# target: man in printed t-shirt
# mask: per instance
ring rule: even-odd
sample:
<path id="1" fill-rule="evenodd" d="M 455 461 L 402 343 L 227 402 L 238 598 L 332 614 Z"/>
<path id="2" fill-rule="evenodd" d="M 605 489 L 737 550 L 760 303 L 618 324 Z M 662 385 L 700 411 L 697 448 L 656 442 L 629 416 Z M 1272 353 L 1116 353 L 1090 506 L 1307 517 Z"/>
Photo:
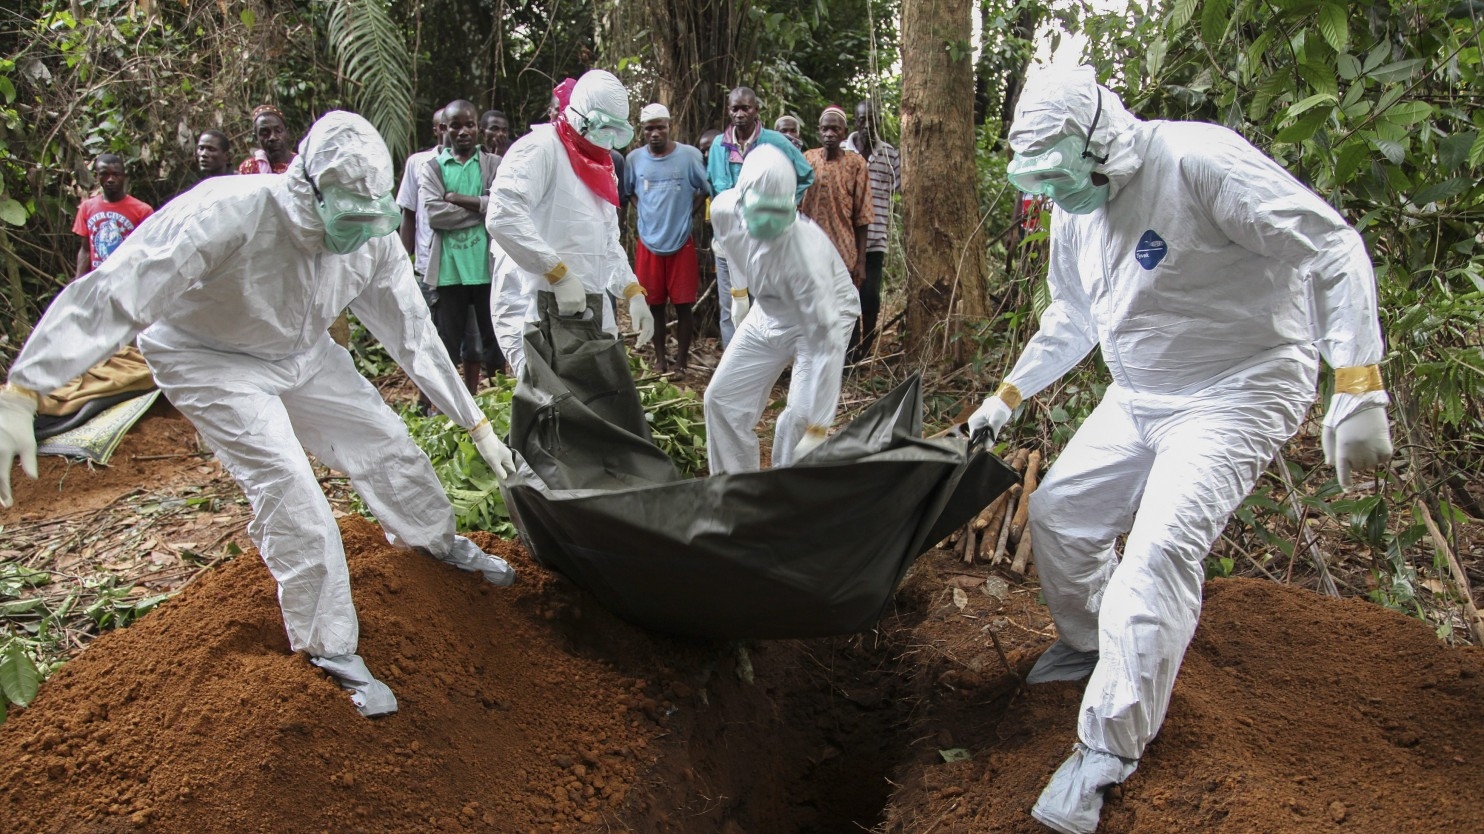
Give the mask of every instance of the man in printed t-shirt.
<path id="1" fill-rule="evenodd" d="M 73 232 L 83 237 L 77 253 L 75 277 L 81 277 L 99 266 L 137 226 L 153 213 L 152 206 L 128 195 L 123 160 L 115 154 L 105 153 L 94 159 L 94 172 L 103 194 L 86 198 L 79 207 L 73 227 Z"/>

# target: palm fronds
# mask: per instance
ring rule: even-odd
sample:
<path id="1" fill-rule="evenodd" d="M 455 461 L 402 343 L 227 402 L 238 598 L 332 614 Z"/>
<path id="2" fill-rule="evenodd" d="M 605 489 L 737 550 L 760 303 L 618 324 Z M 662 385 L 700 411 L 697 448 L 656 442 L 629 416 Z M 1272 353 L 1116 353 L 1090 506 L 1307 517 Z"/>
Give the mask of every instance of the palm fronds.
<path id="1" fill-rule="evenodd" d="M 327 35 L 342 83 L 348 87 L 356 109 L 380 131 L 394 157 L 401 157 L 410 152 L 413 137 L 412 94 L 409 72 L 413 60 L 399 25 L 392 19 L 387 0 L 327 0 L 329 15 Z"/>

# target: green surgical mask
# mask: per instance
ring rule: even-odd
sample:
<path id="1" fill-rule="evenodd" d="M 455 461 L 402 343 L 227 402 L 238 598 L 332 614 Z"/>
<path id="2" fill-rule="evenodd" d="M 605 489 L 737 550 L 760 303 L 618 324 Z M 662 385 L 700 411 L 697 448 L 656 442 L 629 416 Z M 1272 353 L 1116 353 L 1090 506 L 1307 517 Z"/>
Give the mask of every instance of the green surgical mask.
<path id="1" fill-rule="evenodd" d="M 741 211 L 747 232 L 753 238 L 764 240 L 776 238 L 795 222 L 797 215 L 797 208 L 791 196 L 774 197 L 760 194 L 754 191 L 749 191 L 743 194 L 741 202 Z"/>
<path id="2" fill-rule="evenodd" d="M 600 147 L 610 150 L 625 147 L 633 141 L 634 130 L 627 120 L 599 110 L 595 110 L 588 114 L 577 114 L 582 124 L 579 131 L 587 140 Z"/>
<path id="3" fill-rule="evenodd" d="M 397 230 L 401 221 L 401 213 L 390 194 L 375 198 L 365 197 L 338 186 L 328 185 L 321 190 L 310 180 L 317 198 L 316 208 L 324 226 L 323 242 L 328 251 L 338 254 L 347 254 L 359 248 L 372 238 L 384 236 Z"/>
<path id="4" fill-rule="evenodd" d="M 1081 188 L 1071 192 L 1057 191 L 1051 195 L 1051 199 L 1063 210 L 1071 214 L 1081 215 L 1090 213 L 1106 203 L 1110 193 L 1109 184 L 1093 185 L 1090 180 Z"/>

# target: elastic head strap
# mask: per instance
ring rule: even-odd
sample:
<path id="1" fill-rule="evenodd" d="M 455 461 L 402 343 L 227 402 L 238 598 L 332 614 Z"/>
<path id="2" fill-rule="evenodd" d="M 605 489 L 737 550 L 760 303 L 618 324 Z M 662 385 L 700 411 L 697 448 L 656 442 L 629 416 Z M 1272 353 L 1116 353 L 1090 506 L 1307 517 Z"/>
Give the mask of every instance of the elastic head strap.
<path id="1" fill-rule="evenodd" d="M 1097 94 L 1097 100 L 1094 118 L 1088 132 L 1081 154 L 1081 158 L 1091 158 L 1099 164 L 1105 164 L 1109 158 L 1108 155 L 1099 156 L 1095 154 L 1090 153 L 1090 146 L 1091 138 L 1100 120 L 1102 105 L 1100 85 L 1095 85 L 1095 89 Z"/>

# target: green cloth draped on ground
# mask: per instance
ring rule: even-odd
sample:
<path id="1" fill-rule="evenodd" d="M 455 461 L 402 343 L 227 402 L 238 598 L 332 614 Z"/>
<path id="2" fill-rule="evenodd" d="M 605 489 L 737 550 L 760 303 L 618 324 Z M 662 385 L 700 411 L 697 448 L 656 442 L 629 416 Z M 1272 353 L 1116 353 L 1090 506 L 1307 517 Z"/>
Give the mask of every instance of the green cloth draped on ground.
<path id="1" fill-rule="evenodd" d="M 139 392 L 117 395 L 126 398 L 111 405 L 82 424 L 40 440 L 37 453 L 82 458 L 96 464 L 107 464 L 125 435 L 158 399 L 160 392 L 156 389 L 145 392 Z"/>
<path id="2" fill-rule="evenodd" d="M 587 319 L 557 318 L 550 294 L 541 293 L 542 321 L 525 332 L 527 363 L 512 405 L 510 443 L 519 471 L 503 485 L 507 505 L 527 547 L 539 561 L 592 593 L 604 607 L 637 624 L 669 633 L 729 639 L 806 637 L 859 632 L 875 624 L 912 561 L 1010 487 L 1018 477 L 999 459 L 958 439 L 921 439 L 921 392 L 915 376 L 868 408 L 800 463 L 781 469 L 684 480 L 652 441 L 620 341 L 600 331 L 602 297 L 590 295 Z"/>

